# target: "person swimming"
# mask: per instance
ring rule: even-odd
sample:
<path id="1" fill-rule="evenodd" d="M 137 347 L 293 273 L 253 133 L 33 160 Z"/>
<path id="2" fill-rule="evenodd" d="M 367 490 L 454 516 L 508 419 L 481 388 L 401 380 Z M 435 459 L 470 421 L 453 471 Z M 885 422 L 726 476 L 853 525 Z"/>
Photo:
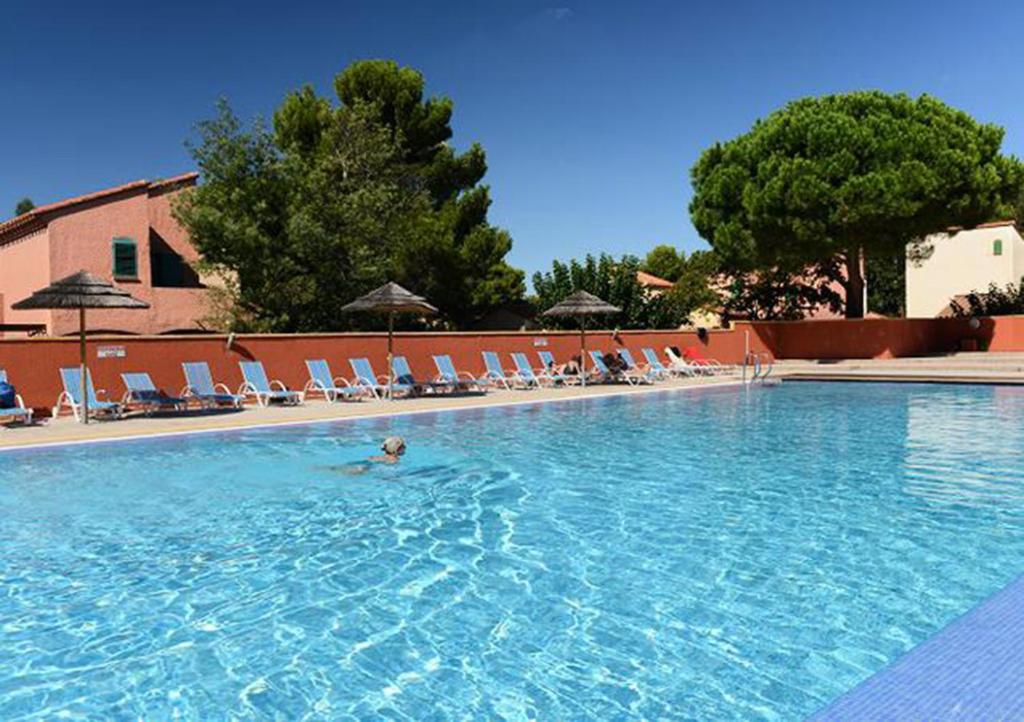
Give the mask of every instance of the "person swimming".
<path id="1" fill-rule="evenodd" d="M 380 448 L 384 455 L 373 456 L 369 458 L 369 461 L 392 464 L 398 462 L 406 450 L 406 444 L 404 440 L 401 436 L 390 436 L 384 440 Z"/>
<path id="2" fill-rule="evenodd" d="M 349 475 L 359 475 L 368 472 L 375 463 L 396 464 L 406 450 L 406 444 L 403 438 L 399 436 L 392 436 L 385 439 L 380 447 L 383 454 L 371 456 L 363 461 L 328 467 L 329 470 Z"/>

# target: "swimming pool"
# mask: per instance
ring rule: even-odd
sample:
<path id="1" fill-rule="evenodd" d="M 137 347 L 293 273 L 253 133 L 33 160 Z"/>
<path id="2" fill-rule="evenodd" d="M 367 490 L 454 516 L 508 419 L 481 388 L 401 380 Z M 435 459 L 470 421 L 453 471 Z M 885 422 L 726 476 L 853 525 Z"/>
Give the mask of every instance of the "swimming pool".
<path id="1" fill-rule="evenodd" d="M 5 453 L 0 454 L 0 719 L 52 719 L 62 712 L 92 718 L 195 719 L 623 719 L 801 719 L 871 674 L 1024 572 L 1024 391 L 1009 387 L 791 383 L 775 388 L 706 390 Z M 351 476 L 336 467 L 366 457 L 389 432 L 405 435 L 411 450 L 402 463 Z"/>

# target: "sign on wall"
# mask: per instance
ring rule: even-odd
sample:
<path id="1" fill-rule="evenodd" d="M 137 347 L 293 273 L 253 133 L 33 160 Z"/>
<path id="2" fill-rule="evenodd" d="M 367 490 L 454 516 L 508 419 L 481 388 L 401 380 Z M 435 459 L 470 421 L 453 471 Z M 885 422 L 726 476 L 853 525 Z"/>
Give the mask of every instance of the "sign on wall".
<path id="1" fill-rule="evenodd" d="M 97 358 L 103 359 L 104 358 L 124 358 L 126 355 L 126 348 L 123 346 L 100 346 L 97 350 Z"/>
<path id="2" fill-rule="evenodd" d="M 548 340 L 545 338 L 533 338 L 533 345 L 536 347 L 544 347 L 548 346 Z"/>

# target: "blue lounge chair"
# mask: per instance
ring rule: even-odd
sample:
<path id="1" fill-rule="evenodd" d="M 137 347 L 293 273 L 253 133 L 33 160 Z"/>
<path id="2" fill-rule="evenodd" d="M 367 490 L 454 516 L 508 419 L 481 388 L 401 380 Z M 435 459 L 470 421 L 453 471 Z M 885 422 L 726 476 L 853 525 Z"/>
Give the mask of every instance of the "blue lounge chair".
<path id="1" fill-rule="evenodd" d="M 419 394 L 428 393 L 451 392 L 455 390 L 456 385 L 443 379 L 429 380 L 416 380 L 406 357 L 402 356 L 394 356 L 392 360 L 392 369 L 396 383 L 412 387 L 414 393 Z"/>
<path id="2" fill-rule="evenodd" d="M 477 378 L 465 371 L 457 371 L 449 354 L 433 355 L 433 360 L 438 371 L 437 381 L 447 382 L 454 385 L 457 390 L 465 390 L 486 391 L 488 384 L 483 380 Z"/>
<path id="3" fill-rule="evenodd" d="M 636 385 L 640 383 L 650 383 L 650 380 L 646 378 L 641 374 L 632 373 L 628 371 L 624 372 L 612 372 L 604 361 L 603 355 L 600 350 L 591 350 L 589 352 L 594 366 L 601 376 L 603 381 L 624 381 L 631 385 Z"/>
<path id="4" fill-rule="evenodd" d="M 579 382 L 579 375 L 576 373 L 569 374 L 556 372 L 555 368 L 557 364 L 553 354 L 549 351 L 538 351 L 537 354 L 541 361 L 543 370 L 547 372 L 549 376 L 562 383 L 570 384 Z"/>
<path id="5" fill-rule="evenodd" d="M 649 364 L 640 365 L 636 361 L 629 349 L 623 347 L 615 349 L 619 356 L 627 365 L 628 372 L 642 379 L 648 383 L 652 383 L 663 378 L 658 372 L 651 368 Z"/>
<path id="6" fill-rule="evenodd" d="M 549 371 L 553 370 L 556 365 L 556 362 L 553 354 L 549 351 L 538 351 L 537 353 L 543 367 Z"/>
<path id="7" fill-rule="evenodd" d="M 82 384 L 81 369 L 78 367 L 60 368 L 60 374 L 64 390 L 59 396 L 53 414 L 56 418 L 64 406 L 69 406 L 75 419 L 81 422 L 82 406 Z M 92 383 L 91 372 L 87 371 L 86 380 L 86 390 L 88 402 L 89 417 L 120 418 L 123 412 L 121 404 L 114 402 L 99 399 Z M 106 393 L 101 389 L 100 394 Z"/>
<path id="8" fill-rule="evenodd" d="M 241 361 L 239 364 L 244 380 L 238 391 L 238 395 L 245 396 L 250 395 L 254 396 L 260 406 L 267 407 L 275 400 L 285 404 L 295 405 L 303 402 L 303 396 L 301 392 L 291 391 L 279 380 L 269 381 L 261 361 Z"/>
<path id="9" fill-rule="evenodd" d="M 122 399 L 122 405 L 126 407 L 133 405 L 140 407 L 149 415 L 154 411 L 167 408 L 175 410 L 184 410 L 188 404 L 184 398 L 171 397 L 160 391 L 153 383 L 148 373 L 140 373 L 122 373 L 121 376 L 127 390 Z"/>
<path id="10" fill-rule="evenodd" d="M 303 390 L 304 396 L 314 393 L 322 393 L 326 400 L 333 402 L 339 399 L 358 398 L 366 394 L 364 390 L 350 385 L 346 379 L 339 377 L 333 377 L 327 361 L 322 359 L 305 361 L 310 377 Z"/>
<path id="11" fill-rule="evenodd" d="M 648 367 L 663 377 L 674 376 L 688 376 L 692 377 L 694 374 L 693 370 L 688 367 L 676 368 L 669 368 L 664 365 L 657 355 L 656 351 L 651 348 L 647 347 L 642 349 L 643 354 L 648 363 Z"/>
<path id="12" fill-rule="evenodd" d="M 5 419 L 2 423 L 9 423 L 14 421 L 18 421 L 26 425 L 32 423 L 33 414 L 33 410 L 25 406 L 22 397 L 15 393 L 14 400 L 15 406 L 9 407 L 0 407 L 0 419 Z M 6 383 L 8 379 L 5 369 L 0 369 L 0 382 Z"/>
<path id="13" fill-rule="evenodd" d="M 591 373 L 598 378 L 593 380 L 603 383 L 611 382 L 619 379 L 610 370 L 605 363 L 603 357 L 603 353 L 598 350 L 587 351 L 591 358 L 592 368 Z"/>
<path id="14" fill-rule="evenodd" d="M 201 406 L 209 408 L 225 405 L 241 409 L 245 397 L 231 393 L 226 385 L 213 382 L 209 367 L 206 362 L 184 362 L 182 366 L 186 381 L 186 385 L 180 395 L 187 400 L 196 399 Z"/>
<path id="15" fill-rule="evenodd" d="M 511 355 L 516 367 L 517 374 L 530 384 L 536 385 L 538 387 L 543 385 L 554 386 L 561 383 L 565 384 L 570 377 L 566 375 L 560 374 L 546 368 L 535 370 L 531 368 L 526 354 L 521 352 L 514 352 Z"/>
<path id="16" fill-rule="evenodd" d="M 526 389 L 529 385 L 524 379 L 515 372 L 507 373 L 504 371 L 497 353 L 492 351 L 483 351 L 482 354 L 484 361 L 486 370 L 483 379 L 492 385 L 496 386 L 500 386 L 506 389 L 517 387 Z"/>
<path id="17" fill-rule="evenodd" d="M 554 385 L 554 381 L 546 373 L 543 377 L 534 371 L 530 365 L 525 353 L 519 352 L 514 352 L 510 354 L 515 366 L 515 375 L 522 380 L 524 387 L 528 388 L 533 387 L 540 388 L 545 381 L 548 385 Z"/>
<path id="18" fill-rule="evenodd" d="M 351 382 L 352 386 L 363 389 L 378 399 L 387 398 L 389 385 L 387 376 L 376 376 L 368 359 L 364 357 L 350 359 L 350 363 L 354 376 Z M 395 381 L 391 387 L 393 393 L 407 395 L 411 394 L 415 390 L 412 386 Z"/>

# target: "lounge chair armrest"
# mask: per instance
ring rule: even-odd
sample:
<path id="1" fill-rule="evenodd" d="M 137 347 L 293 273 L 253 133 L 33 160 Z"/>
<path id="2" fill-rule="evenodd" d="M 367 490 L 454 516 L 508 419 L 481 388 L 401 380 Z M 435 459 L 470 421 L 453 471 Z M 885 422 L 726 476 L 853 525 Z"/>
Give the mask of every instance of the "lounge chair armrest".
<path id="1" fill-rule="evenodd" d="M 351 385 L 348 380 L 342 377 L 337 377 L 332 380 L 333 384 L 337 387 L 350 387 Z"/>
<path id="2" fill-rule="evenodd" d="M 221 393 L 227 395 L 232 395 L 232 393 L 227 385 L 222 383 L 214 384 L 213 389 L 215 393 Z"/>
<path id="3" fill-rule="evenodd" d="M 385 374 L 381 374 L 376 378 L 376 383 L 380 385 L 387 385 L 390 381 L 389 376 Z M 397 377 L 395 378 L 396 382 L 397 382 Z"/>
<path id="4" fill-rule="evenodd" d="M 259 395 L 258 392 L 252 384 L 248 382 L 243 382 L 240 386 L 237 393 L 238 396 L 243 396 L 249 394 Z M 225 392 L 230 395 L 230 391 L 225 386 Z"/>
<path id="5" fill-rule="evenodd" d="M 274 379 L 269 382 L 269 385 L 272 390 L 277 386 L 277 390 L 284 391 L 289 391 L 288 387 L 282 382 L 280 380 Z"/>
<path id="6" fill-rule="evenodd" d="M 19 394 L 15 394 L 15 401 L 18 408 L 26 409 L 27 408 L 21 395 Z"/>

